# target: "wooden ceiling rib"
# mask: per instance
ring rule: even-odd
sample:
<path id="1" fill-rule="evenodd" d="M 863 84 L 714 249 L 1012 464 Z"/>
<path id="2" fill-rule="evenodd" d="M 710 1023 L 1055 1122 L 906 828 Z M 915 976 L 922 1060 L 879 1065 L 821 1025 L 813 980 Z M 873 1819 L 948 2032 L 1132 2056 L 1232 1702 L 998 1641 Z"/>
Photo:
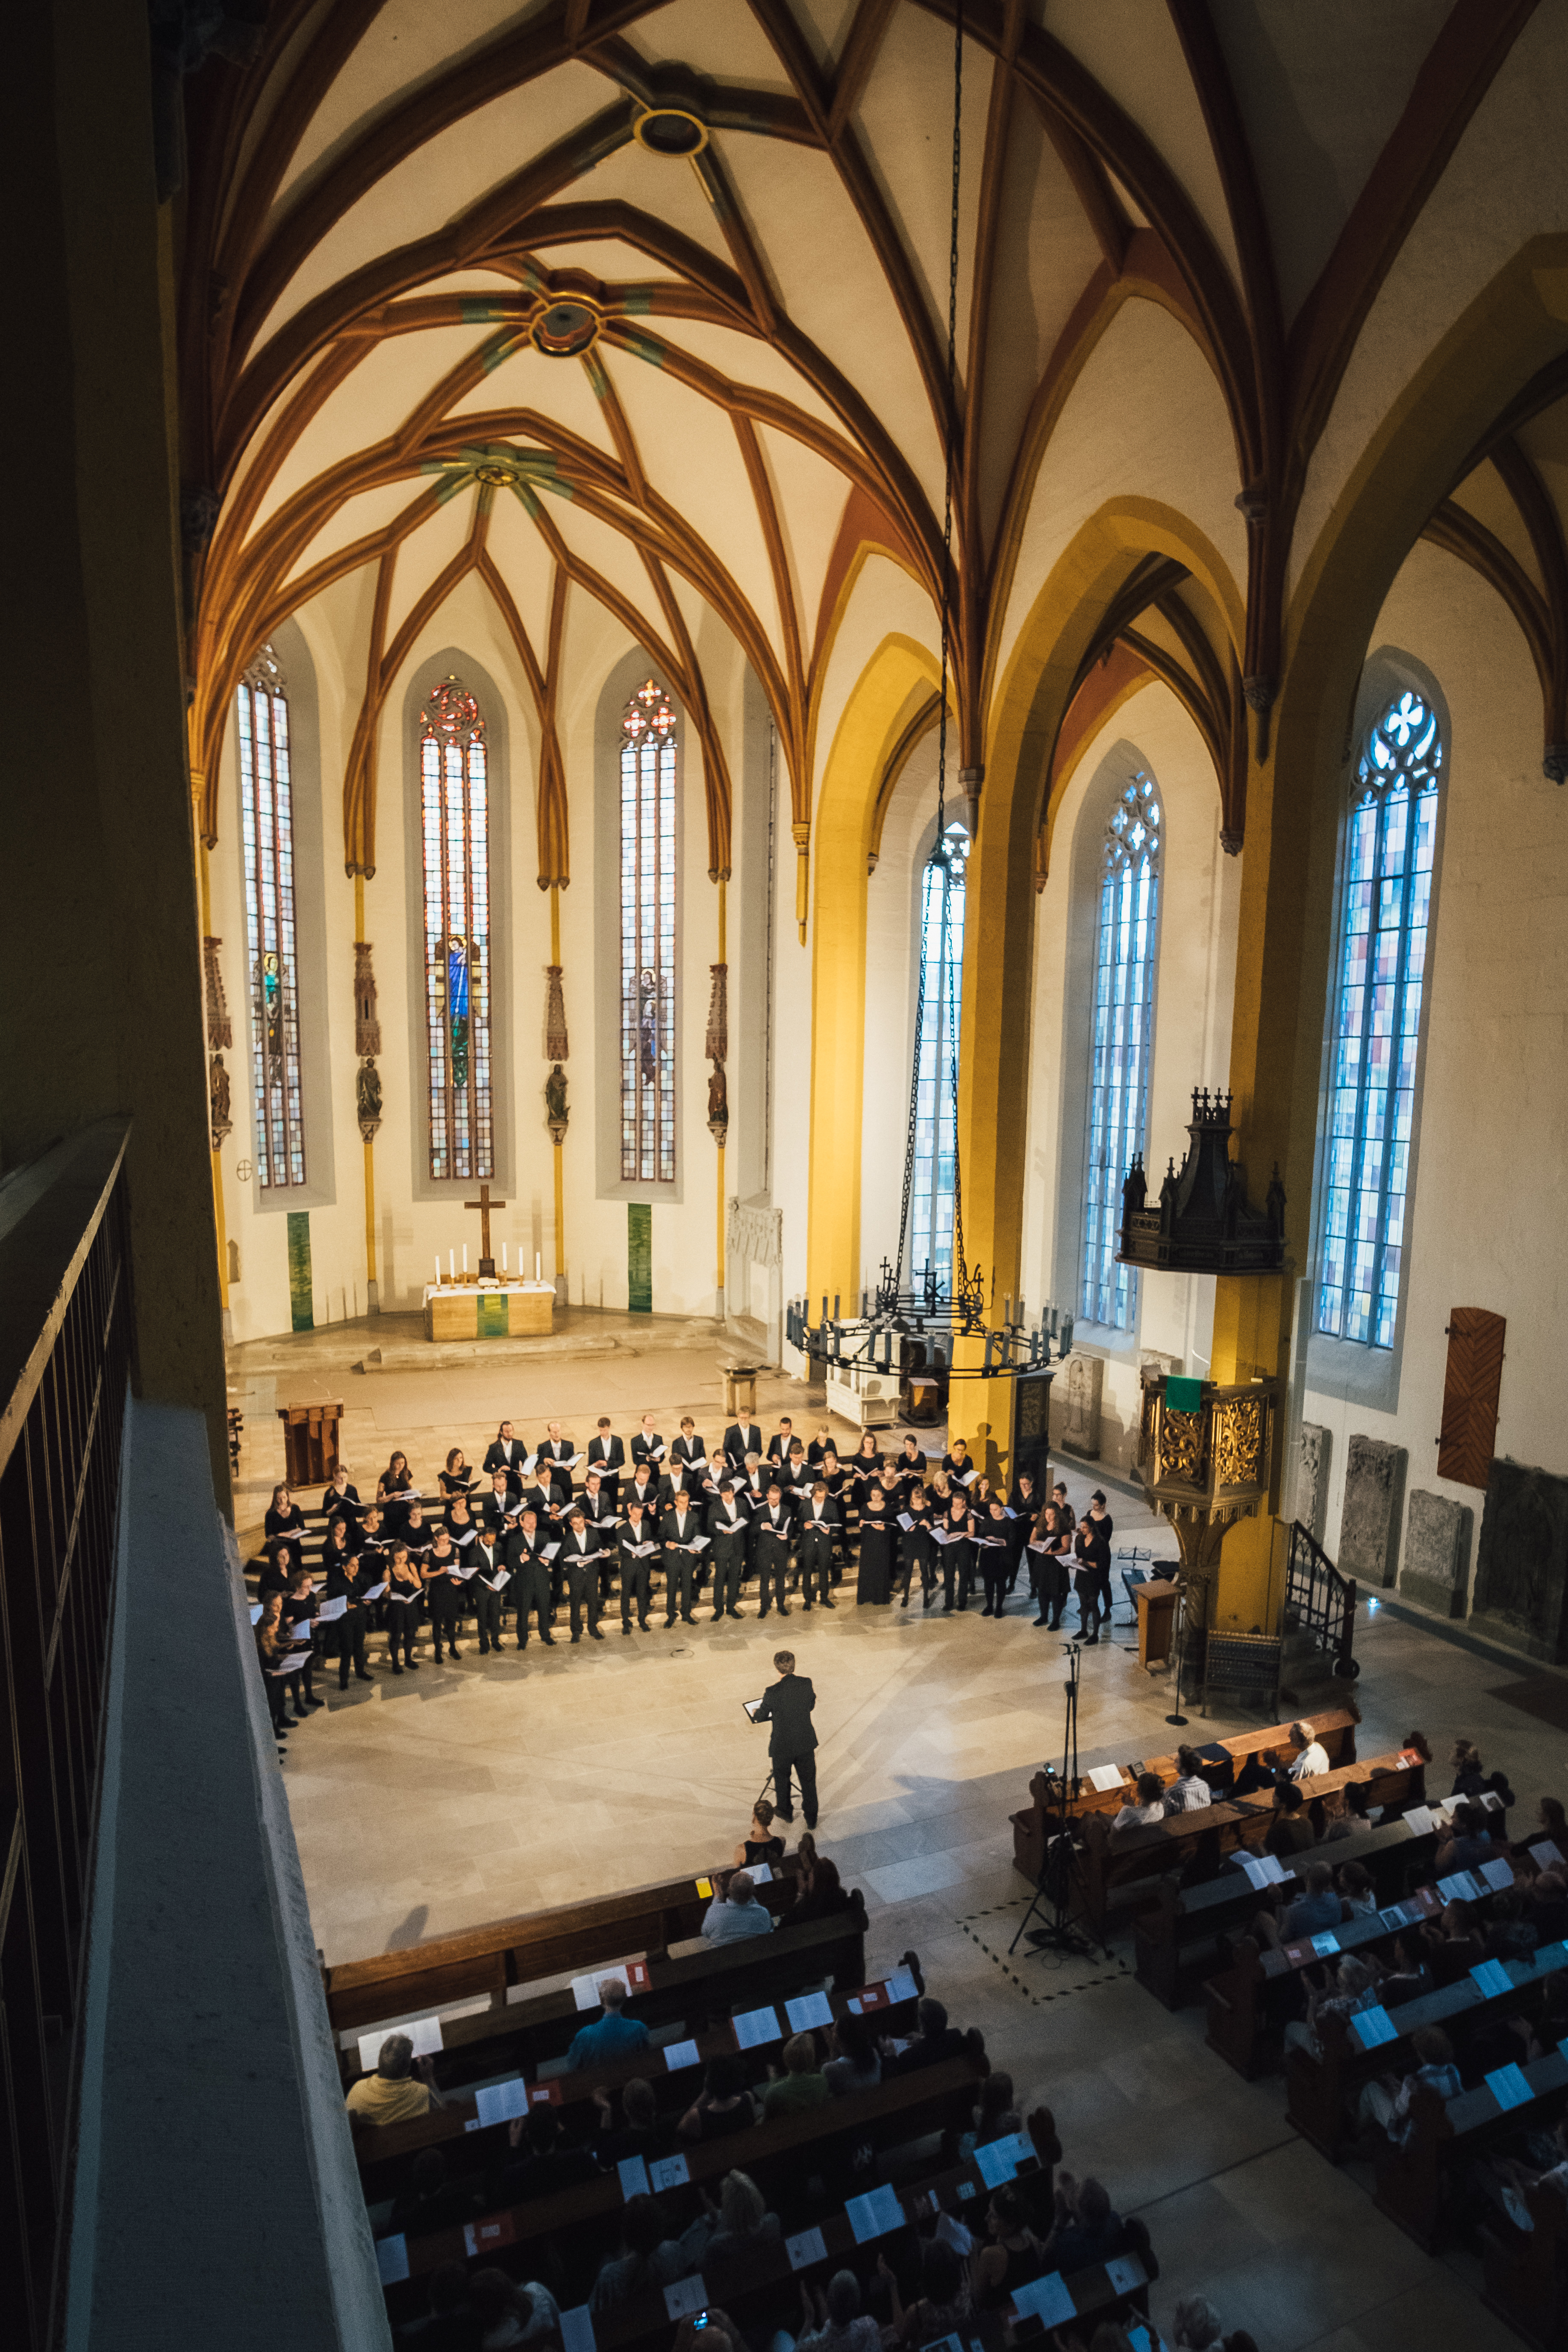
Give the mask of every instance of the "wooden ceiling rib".
<path id="1" fill-rule="evenodd" d="M 748 0 L 747 38 L 719 68 L 653 48 L 683 20 L 664 0 L 556 0 L 388 89 L 384 41 L 368 98 L 347 93 L 362 46 L 374 40 L 383 0 L 278 0 L 252 68 L 212 62 L 187 87 L 190 161 L 180 294 L 183 476 L 220 501 L 216 528 L 194 563 L 192 763 L 206 776 L 203 834 L 216 837 L 218 756 L 237 677 L 260 635 L 357 567 L 377 567 L 366 675 L 344 804 L 346 856 L 374 859 L 376 719 L 417 635 L 458 582 L 476 573 L 510 635 L 540 724 L 540 879 L 570 879 L 564 772 L 554 718 L 571 592 L 597 600 L 668 675 L 703 751 L 711 870 L 729 870 L 730 781 L 681 595 L 699 594 L 730 629 L 762 682 L 784 750 L 795 824 L 810 822 L 815 736 L 829 649 L 868 548 L 892 555 L 937 606 L 942 583 L 940 451 L 947 436 L 945 194 L 952 89 L 929 46 L 911 51 L 902 8 L 952 30 L 958 0 L 857 0 L 833 62 L 790 0 Z M 1531 9 L 1534 0 L 1455 0 L 1288 336 L 1249 124 L 1215 32 L 1213 0 L 1165 0 L 1209 156 L 1183 173 L 1073 50 L 1019 0 L 963 0 L 966 88 L 984 92 L 984 135 L 965 152 L 967 318 L 953 429 L 953 708 L 963 764 L 979 761 L 1015 571 L 1053 433 L 1085 363 L 1125 301 L 1154 301 L 1181 321 L 1219 384 L 1248 532 L 1245 647 L 1159 562 L 1141 564 L 1096 639 L 1096 656 L 1163 677 L 1193 712 L 1215 759 L 1227 834 L 1240 835 L 1247 757 L 1241 688 L 1261 708 L 1278 666 L 1282 585 L 1308 463 L 1379 287 Z M 1020 101 L 1037 117 L 1089 232 L 1056 268 L 1045 316 L 1063 324 L 1028 400 L 985 401 L 1008 306 L 994 278 Z M 1502 545 L 1450 501 L 1429 534 L 1486 572 L 1527 628 L 1556 740 L 1568 739 L 1568 553 L 1551 499 L 1522 449 L 1493 434 L 1493 461 L 1519 507 L 1548 587 L 1543 597 Z M 564 507 L 521 480 L 511 485 L 550 566 L 550 643 L 535 646 L 488 538 L 498 483 L 478 481 L 471 531 L 391 628 L 398 562 L 489 443 L 537 452 Z M 831 304 L 815 309 L 742 142 L 780 142 L 837 227 L 812 267 L 864 295 L 858 340 Z M 429 145 L 520 91 L 547 128 L 444 216 L 416 163 Z M 763 426 L 792 438 L 837 475 L 843 509 L 820 593 L 796 578 Z M 668 405 L 646 367 L 689 401 L 694 463 L 720 415 L 728 419 L 751 511 L 697 529 L 671 464 Z M 639 109 L 668 103 L 697 112 L 710 134 L 698 157 L 662 159 L 633 142 Z M 600 341 L 579 363 L 534 355 L 535 323 L 552 299 L 590 303 Z M 572 542 L 616 531 L 648 584 L 640 600 Z M 405 479 L 412 495 L 389 524 L 355 531 L 351 501 Z M 376 424 L 355 431 L 353 375 L 370 353 L 396 347 L 398 370 L 362 379 Z M 911 153 L 942 176 L 942 205 L 908 204 Z M 604 441 L 570 429 L 585 377 L 599 405 Z M 494 291 L 432 290 L 473 269 L 494 273 Z M 902 97 L 896 172 L 886 150 L 891 90 Z M 511 399 L 483 404 L 482 385 L 503 362 Z M 384 434 L 388 381 L 398 386 L 395 430 Z M 595 194 L 592 173 L 615 156 L 613 183 Z M 454 360 L 450 331 L 472 328 L 472 345 Z M 700 183 L 711 226 L 683 192 Z"/>

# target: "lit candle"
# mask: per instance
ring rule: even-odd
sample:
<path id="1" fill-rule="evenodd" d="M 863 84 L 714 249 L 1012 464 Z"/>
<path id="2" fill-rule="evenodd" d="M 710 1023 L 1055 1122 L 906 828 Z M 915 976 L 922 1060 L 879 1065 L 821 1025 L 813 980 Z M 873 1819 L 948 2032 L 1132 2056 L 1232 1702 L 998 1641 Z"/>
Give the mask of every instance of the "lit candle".
<path id="1" fill-rule="evenodd" d="M 507 1245 L 503 1240 L 502 1250 L 502 1266 L 503 1277 L 506 1274 L 508 1269 L 508 1255 Z"/>
<path id="2" fill-rule="evenodd" d="M 541 1258 L 540 1254 L 536 1253 L 536 1284 L 541 1278 Z"/>
<path id="3" fill-rule="evenodd" d="M 436 1279 L 437 1286 L 440 1285 L 439 1259 L 437 1252 L 435 1258 Z"/>

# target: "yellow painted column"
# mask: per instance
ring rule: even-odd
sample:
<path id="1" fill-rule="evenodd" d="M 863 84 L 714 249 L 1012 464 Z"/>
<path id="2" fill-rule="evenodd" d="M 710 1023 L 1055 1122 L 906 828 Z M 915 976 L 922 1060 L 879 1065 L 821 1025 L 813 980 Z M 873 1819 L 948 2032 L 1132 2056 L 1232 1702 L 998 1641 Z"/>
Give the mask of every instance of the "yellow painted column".
<path id="1" fill-rule="evenodd" d="M 553 1145 L 554 1234 L 554 1272 L 557 1278 L 565 1277 L 567 1270 L 564 1239 L 563 1144 L 556 1141 Z M 561 965 L 559 887 L 552 883 L 549 891 L 551 918 L 551 961 L 553 965 Z"/>
<path id="2" fill-rule="evenodd" d="M 363 1144 L 363 1163 L 367 1300 L 370 1287 L 377 1284 L 374 1143 L 367 1139 Z M 364 880 L 362 873 L 354 875 L 354 940 L 362 942 L 365 936 L 364 913 Z"/>

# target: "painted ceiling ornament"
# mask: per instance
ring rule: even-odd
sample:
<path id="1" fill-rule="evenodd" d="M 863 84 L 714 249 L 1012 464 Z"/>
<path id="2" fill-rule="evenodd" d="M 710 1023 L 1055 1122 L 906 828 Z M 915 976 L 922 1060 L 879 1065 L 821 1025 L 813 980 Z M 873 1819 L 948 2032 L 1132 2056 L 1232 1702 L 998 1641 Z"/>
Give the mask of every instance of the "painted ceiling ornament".
<path id="1" fill-rule="evenodd" d="M 563 967 L 553 963 L 546 966 L 547 984 L 545 1024 L 545 1057 L 558 1065 L 569 1059 L 569 1044 L 563 994 Z"/>
<path id="2" fill-rule="evenodd" d="M 722 1063 L 728 1059 L 727 1006 L 727 963 L 710 964 L 711 987 L 704 1053 L 706 1058 Z"/>
<path id="3" fill-rule="evenodd" d="M 355 962 L 354 983 L 355 1024 L 355 1052 L 362 1056 L 374 1056 L 381 1052 L 381 1036 L 377 1009 L 377 991 L 372 963 L 373 947 L 369 941 L 355 941 L 354 946 Z"/>

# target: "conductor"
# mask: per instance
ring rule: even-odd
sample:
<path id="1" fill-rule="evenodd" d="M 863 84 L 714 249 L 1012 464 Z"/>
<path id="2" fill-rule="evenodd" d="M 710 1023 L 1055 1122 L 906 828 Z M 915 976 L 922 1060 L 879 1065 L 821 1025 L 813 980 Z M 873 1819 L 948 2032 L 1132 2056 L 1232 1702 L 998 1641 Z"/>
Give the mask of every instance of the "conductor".
<path id="1" fill-rule="evenodd" d="M 815 1755 L 817 1741 L 811 1721 L 816 1696 L 810 1680 L 795 1675 L 795 1654 L 785 1650 L 774 1654 L 773 1664 L 780 1679 L 758 1701 L 753 1720 L 771 1723 L 770 1751 L 775 1790 L 777 1818 L 792 1822 L 792 1772 L 798 1780 L 805 1827 L 814 1830 L 818 1820 Z"/>

